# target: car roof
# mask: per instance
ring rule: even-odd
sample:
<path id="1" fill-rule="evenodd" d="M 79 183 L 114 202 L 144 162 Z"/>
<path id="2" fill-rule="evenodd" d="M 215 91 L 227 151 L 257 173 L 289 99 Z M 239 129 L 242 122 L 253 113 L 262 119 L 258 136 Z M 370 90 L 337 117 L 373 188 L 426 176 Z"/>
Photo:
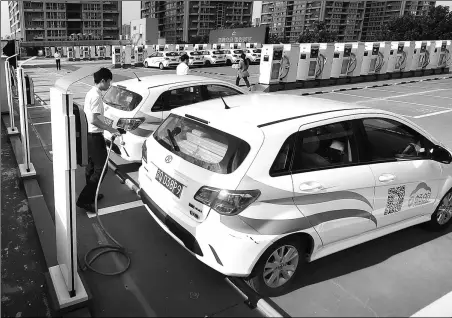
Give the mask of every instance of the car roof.
<path id="1" fill-rule="evenodd" d="M 214 82 L 217 83 L 224 83 L 224 81 L 208 77 L 193 75 L 186 75 L 182 76 L 174 74 L 164 74 L 160 75 L 156 75 L 140 77 L 141 82 L 136 79 L 138 78 L 133 78 L 126 80 L 118 82 L 114 82 L 113 85 L 119 85 L 136 92 L 149 89 L 149 88 L 166 85 L 170 85 L 191 82 L 202 82 L 206 81 L 210 83 Z"/>
<path id="2" fill-rule="evenodd" d="M 263 94 L 252 94 L 231 96 L 223 99 L 230 109 L 226 109 L 225 105 L 221 99 L 215 99 L 172 110 L 179 115 L 190 114 L 201 118 L 208 121 L 225 120 L 229 120 L 234 123 L 241 121 L 255 126 L 260 127 L 281 123 L 293 119 L 321 114 L 330 114 L 329 117 L 334 117 L 334 112 L 338 112 L 346 110 L 366 109 L 370 108 L 359 105 L 334 101 L 333 100 L 284 94 L 261 93 Z"/>

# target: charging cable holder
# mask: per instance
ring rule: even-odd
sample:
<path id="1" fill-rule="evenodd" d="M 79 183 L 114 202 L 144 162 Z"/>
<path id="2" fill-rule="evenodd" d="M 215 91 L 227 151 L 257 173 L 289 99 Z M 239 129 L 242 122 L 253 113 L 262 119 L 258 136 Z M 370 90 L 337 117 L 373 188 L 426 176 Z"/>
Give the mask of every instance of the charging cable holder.
<path id="1" fill-rule="evenodd" d="M 51 119 L 52 125 L 53 165 L 55 214 L 57 265 L 49 268 L 50 275 L 59 304 L 60 309 L 79 304 L 88 300 L 87 292 L 78 274 L 77 253 L 76 201 L 75 184 L 75 174 L 77 167 L 77 157 L 76 134 L 83 133 L 76 128 L 76 119 L 74 113 L 73 96 L 68 90 L 72 84 L 91 75 L 100 68 L 95 66 L 88 66 L 71 73 L 57 80 L 54 86 L 50 88 Z M 86 148 L 80 151 L 87 151 Z"/>
<path id="2" fill-rule="evenodd" d="M 12 57 L 13 58 L 19 54 L 15 54 L 7 58 L 4 65 L 5 67 L 5 73 L 6 85 L 7 97 L 9 113 L 10 123 L 10 127 L 7 128 L 7 132 L 9 136 L 17 135 L 20 134 L 19 130 L 15 127 L 14 108 L 12 89 L 11 75 L 11 67 L 9 61 Z"/>
<path id="3" fill-rule="evenodd" d="M 30 155 L 30 150 L 28 124 L 28 110 L 27 106 L 28 101 L 26 83 L 24 70 L 22 66 L 27 62 L 34 59 L 34 57 L 22 62 L 17 69 L 17 85 L 19 101 L 19 108 L 20 120 L 21 132 L 20 130 L 23 150 L 23 161 L 19 164 L 20 178 L 26 178 L 36 176 L 36 170 L 31 162 Z M 10 117 L 13 118 L 14 114 L 13 109 L 10 109 L 12 112 Z"/>

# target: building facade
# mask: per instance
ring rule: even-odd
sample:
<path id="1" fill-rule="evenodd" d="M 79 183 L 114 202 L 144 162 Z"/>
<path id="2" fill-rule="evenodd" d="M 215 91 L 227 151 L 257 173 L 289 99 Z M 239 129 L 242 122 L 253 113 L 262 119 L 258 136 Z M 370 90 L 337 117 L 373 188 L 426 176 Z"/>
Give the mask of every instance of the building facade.
<path id="1" fill-rule="evenodd" d="M 35 41 L 56 41 L 67 40 L 71 38 L 82 39 L 105 40 L 118 40 L 121 33 L 122 10 L 120 1 L 47 1 L 9 1 L 9 13 L 11 32 L 11 37 L 19 39 L 26 42 Z"/>
<path id="2" fill-rule="evenodd" d="M 262 1 L 261 21 L 261 25 L 269 25 L 269 35 L 275 35 L 291 42 L 296 42 L 300 34 L 305 30 L 311 28 L 315 22 L 323 21 L 328 29 L 337 33 L 340 41 L 371 41 L 383 24 L 388 22 L 391 18 L 405 14 L 410 13 L 417 15 L 426 14 L 430 8 L 435 6 L 435 1 L 409 1 L 405 0 L 395 1 L 319 1 L 300 0 L 296 1 Z"/>
<path id="3" fill-rule="evenodd" d="M 236 24 L 246 23 L 251 26 L 252 20 L 253 1 L 195 1 L 191 0 L 187 1 L 141 1 L 141 18 L 151 17 L 158 20 L 159 37 L 165 38 L 167 43 L 173 43 L 188 42 L 192 38 L 198 36 L 208 36 L 210 31 L 216 29 L 228 28 Z"/>

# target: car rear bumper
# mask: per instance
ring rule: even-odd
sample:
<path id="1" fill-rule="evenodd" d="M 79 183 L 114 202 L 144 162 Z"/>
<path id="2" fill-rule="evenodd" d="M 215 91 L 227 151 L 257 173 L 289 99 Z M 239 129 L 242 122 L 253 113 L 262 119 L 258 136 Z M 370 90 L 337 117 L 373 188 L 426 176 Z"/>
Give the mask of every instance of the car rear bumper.
<path id="1" fill-rule="evenodd" d="M 146 138 L 134 135 L 129 132 L 115 139 L 114 142 L 113 151 L 117 152 L 119 150 L 121 158 L 127 161 L 134 162 L 141 162 L 141 158 L 142 146 Z M 106 140 L 108 146 L 110 145 L 111 135 L 108 131 L 104 131 L 104 137 Z M 121 141 L 125 142 L 121 145 Z"/>
<path id="2" fill-rule="evenodd" d="M 204 65 L 205 62 L 200 60 L 198 61 L 191 61 L 190 60 L 189 65 Z"/>
<path id="3" fill-rule="evenodd" d="M 220 215 L 212 210 L 205 221 L 197 225 L 195 229 L 191 228 L 183 220 L 177 209 L 170 209 L 167 211 L 158 204 L 159 201 L 166 200 L 164 192 L 155 191 L 156 187 L 152 188 L 152 192 L 147 192 L 146 189 L 151 189 L 151 183 L 156 181 L 152 177 L 148 176 L 146 168 L 142 165 L 139 170 L 139 181 L 141 198 L 147 209 L 156 222 L 174 239 L 189 252 L 205 264 L 223 274 L 228 276 L 247 277 L 251 272 L 255 264 L 264 251 L 272 242 L 273 236 L 253 235 L 236 232 L 230 229 L 220 222 Z"/>

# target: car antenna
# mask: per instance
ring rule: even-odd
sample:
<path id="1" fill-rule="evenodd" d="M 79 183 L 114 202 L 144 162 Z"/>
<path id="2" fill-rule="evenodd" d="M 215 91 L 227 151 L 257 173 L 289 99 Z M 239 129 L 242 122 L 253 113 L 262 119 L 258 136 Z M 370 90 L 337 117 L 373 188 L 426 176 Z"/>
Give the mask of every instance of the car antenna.
<path id="1" fill-rule="evenodd" d="M 137 76 L 135 72 L 132 73 L 137 77 L 138 81 L 141 81 L 141 79 Z"/>
<path id="2" fill-rule="evenodd" d="M 230 108 L 226 103 L 222 96 L 220 96 L 220 97 L 223 102 L 225 106 L 225 109 L 230 109 Z"/>

